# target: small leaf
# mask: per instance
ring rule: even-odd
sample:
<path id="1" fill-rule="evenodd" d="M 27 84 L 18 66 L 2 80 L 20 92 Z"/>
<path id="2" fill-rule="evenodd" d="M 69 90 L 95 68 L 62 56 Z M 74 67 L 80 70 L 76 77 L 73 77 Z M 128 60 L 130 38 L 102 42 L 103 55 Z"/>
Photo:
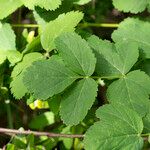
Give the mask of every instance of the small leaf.
<path id="1" fill-rule="evenodd" d="M 75 1 L 74 4 L 83 5 L 88 3 L 92 0 L 73 0 Z"/>
<path id="2" fill-rule="evenodd" d="M 33 119 L 29 124 L 30 128 L 37 129 L 41 129 L 45 127 L 54 123 L 55 122 L 54 118 L 54 114 L 51 112 L 46 112 L 42 114 L 40 114 L 40 115 L 33 118 Z"/>
<path id="3" fill-rule="evenodd" d="M 148 4 L 148 1 L 146 0 L 138 1 L 140 0 L 125 0 L 127 1 L 121 0 L 113 0 L 113 4 L 118 10 L 126 12 L 137 13 L 144 11 Z"/>
<path id="4" fill-rule="evenodd" d="M 2 19 L 6 17 L 12 13 L 23 4 L 21 1 L 22 0 L 0 0 L 0 19 Z"/>
<path id="5" fill-rule="evenodd" d="M 25 94 L 26 92 L 27 94 L 27 88 L 24 86 L 23 81 L 23 73 L 22 73 L 16 77 L 14 77 L 12 82 L 10 84 L 11 92 L 16 99 L 18 99 L 22 98 Z"/>
<path id="6" fill-rule="evenodd" d="M 106 150 L 104 149 L 110 150 L 114 149 L 123 150 L 127 150 L 131 149 L 134 150 L 138 150 L 142 149 L 143 145 L 143 140 L 141 136 L 140 138 L 140 134 L 141 134 L 143 129 L 143 125 L 142 120 L 136 112 L 126 107 L 119 105 L 114 104 L 110 104 L 102 107 L 97 111 L 97 115 L 102 119 L 89 128 L 85 135 L 84 144 L 85 142 L 85 149 L 88 150 Z"/>
<path id="7" fill-rule="evenodd" d="M 119 24 L 119 26 L 117 30 L 113 32 L 112 37 L 113 40 L 118 43 L 124 41 L 132 41 L 136 42 L 141 50 L 142 54 L 142 57 L 149 58 L 150 58 L 150 31 L 149 33 L 150 24 L 149 22 L 145 22 L 138 19 L 130 18 L 128 18 L 123 21 L 123 22 Z"/>
<path id="8" fill-rule="evenodd" d="M 81 12 L 75 11 L 77 12 L 72 11 L 71 12 L 67 12 L 69 13 L 59 15 L 58 18 L 53 21 L 51 21 L 46 25 L 44 30 L 41 36 L 41 41 L 42 45 L 45 50 L 50 51 L 55 48 L 54 40 L 61 34 L 64 33 L 69 32 L 73 32 L 75 30 L 75 26 L 80 22 L 83 17 L 83 14 Z"/>
<path id="9" fill-rule="evenodd" d="M 35 19 L 40 26 L 40 28 L 43 28 L 40 30 L 43 30 L 46 24 L 47 23 L 57 18 L 60 14 L 69 12 L 69 10 L 70 12 L 73 4 L 73 2 L 69 0 L 65 0 L 65 1 L 63 0 L 62 3 L 62 5 L 54 11 L 48 11 L 45 9 L 39 8 L 41 7 L 36 7 L 33 12 Z"/>
<path id="10" fill-rule="evenodd" d="M 133 71 L 118 80 L 113 82 L 108 88 L 107 95 L 109 101 L 114 103 L 120 103 L 125 105 L 136 111 L 142 116 L 146 115 L 149 109 L 149 103 L 150 85 L 150 78 L 145 73 L 138 70 L 137 71 Z"/>
<path id="11" fill-rule="evenodd" d="M 9 24 L 4 24 L 0 23 L 0 36 L 1 34 L 0 39 L 0 50 L 16 50 L 16 46 L 15 41 L 16 36 L 15 36 L 14 32 Z"/>
<path id="12" fill-rule="evenodd" d="M 50 110 L 51 111 L 56 115 L 58 115 L 60 107 L 61 97 L 60 95 L 56 95 L 54 96 L 49 99 L 48 98 L 48 103 Z"/>
<path id="13" fill-rule="evenodd" d="M 12 72 L 11 76 L 13 79 L 11 83 L 10 82 L 11 92 L 12 92 L 14 97 L 17 99 L 18 99 L 22 98 L 25 94 L 26 92 L 27 94 L 27 89 L 24 85 L 23 80 L 23 76 L 26 69 L 28 67 L 32 64 L 31 63 L 37 60 L 42 59 L 43 55 L 42 57 L 42 54 L 38 53 L 34 52 L 36 53 L 30 53 L 25 55 L 22 62 L 18 63 L 14 68 Z"/>
<path id="14" fill-rule="evenodd" d="M 33 64 L 31 67 L 27 68 L 27 71 L 25 72 L 23 81 L 29 92 L 33 94 L 35 98 L 42 99 L 42 100 L 47 99 L 52 96 L 61 92 L 70 85 L 77 79 L 79 78 L 79 76 L 67 68 L 65 66 L 63 62 L 56 57 L 54 57 L 56 56 L 52 57 L 48 60 L 38 61 L 34 63 Z"/>
<path id="15" fill-rule="evenodd" d="M 86 115 L 88 111 L 91 107 L 95 100 L 95 98 L 97 94 L 97 84 L 93 79 L 87 78 L 88 79 L 83 79 L 78 82 L 77 82 L 74 84 L 69 88 L 65 92 L 63 95 L 61 103 L 60 112 L 61 117 L 65 124 L 70 125 L 76 125 L 85 118 Z"/>
<path id="16" fill-rule="evenodd" d="M 2 24 L 0 21 L 0 36 L 1 34 L 0 39 L 0 64 L 2 63 L 8 58 L 11 63 L 17 63 L 15 62 L 20 61 L 21 57 L 22 57 L 20 53 L 17 50 L 16 52 L 16 48 L 15 39 L 16 37 L 13 30 L 12 30 L 10 25 L 8 24 Z"/>
<path id="17" fill-rule="evenodd" d="M 85 76 L 91 76 L 93 73 L 95 69 L 96 60 L 92 51 L 85 40 L 80 37 L 80 36 L 75 33 L 65 33 L 57 38 L 55 44 L 58 51 L 66 64 L 70 69 L 79 74 Z"/>
<path id="18" fill-rule="evenodd" d="M 38 7 L 45 8 L 47 10 L 54 10 L 58 8 L 59 6 L 60 4 L 61 6 L 61 0 L 41 0 L 43 1 L 39 0 L 22 0 L 24 4 L 24 5 L 30 9 L 34 9 L 35 6 L 40 6 Z"/>

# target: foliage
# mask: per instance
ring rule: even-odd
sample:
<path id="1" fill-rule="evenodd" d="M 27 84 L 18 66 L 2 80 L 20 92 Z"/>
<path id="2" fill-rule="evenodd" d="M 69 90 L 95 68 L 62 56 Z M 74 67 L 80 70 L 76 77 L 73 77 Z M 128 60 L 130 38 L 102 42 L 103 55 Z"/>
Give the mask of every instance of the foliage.
<path id="1" fill-rule="evenodd" d="M 9 142 L 2 141 L 6 146 L 6 150 L 27 149 L 35 149 L 39 150 L 46 149 L 72 149 L 107 150 L 111 149 L 128 150 L 137 150 L 149 148 L 150 126 L 150 47 L 150 22 L 143 18 L 141 21 L 140 17 L 128 17 L 121 22 L 111 35 L 112 38 L 104 39 L 94 35 L 95 31 L 98 36 L 100 31 L 94 26 L 103 26 L 96 21 L 103 20 L 101 16 L 105 16 L 108 8 L 112 8 L 112 4 L 120 11 L 135 13 L 141 12 L 149 7 L 149 1 L 145 0 L 138 2 L 135 0 L 126 1 L 120 0 L 115 0 L 100 11 L 97 6 L 101 6 L 107 1 L 75 0 L 32 0 L 28 1 L 24 0 L 12 1 L 0 0 L 0 86 L 0 116 L 7 115 L 7 119 L 2 127 L 16 128 L 23 132 L 24 128 L 33 129 L 39 131 L 48 131 L 58 133 L 58 137 L 41 136 L 37 137 L 33 134 L 27 135 L 13 135 Z M 18 13 L 12 13 L 17 10 L 20 14 L 22 10 L 29 12 L 24 21 L 38 22 L 36 25 L 30 25 L 13 24 L 12 18 Z M 67 139 L 59 136 L 68 136 L 68 134 L 79 135 L 83 135 L 84 139 Z M 34 28 L 20 30 L 12 27 L 38 27 L 38 31 Z M 89 8 L 86 12 L 84 8 Z M 91 24 L 86 22 L 91 20 Z M 113 7 L 112 12 L 116 11 Z M 17 22 L 21 23 L 21 19 Z"/>

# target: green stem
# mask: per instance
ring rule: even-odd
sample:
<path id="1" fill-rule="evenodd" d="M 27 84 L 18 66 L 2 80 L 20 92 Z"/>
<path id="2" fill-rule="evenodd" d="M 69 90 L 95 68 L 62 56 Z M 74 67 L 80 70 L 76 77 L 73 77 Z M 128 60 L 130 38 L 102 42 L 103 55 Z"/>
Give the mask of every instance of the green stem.
<path id="1" fill-rule="evenodd" d="M 117 28 L 119 24 L 113 23 L 82 23 L 78 25 L 84 28 L 89 27 L 99 27 L 112 28 Z"/>
<path id="2" fill-rule="evenodd" d="M 141 134 L 142 137 L 146 137 L 150 135 L 150 133 L 145 133 L 147 134 Z"/>
<path id="3" fill-rule="evenodd" d="M 6 108 L 7 114 L 8 126 L 9 128 L 13 128 L 13 122 L 11 113 L 10 100 L 5 100 Z"/>
<path id="4" fill-rule="evenodd" d="M 80 23 L 79 26 L 84 28 L 89 27 L 98 27 L 113 28 L 117 28 L 118 26 L 118 24 L 114 23 Z M 37 28 L 40 26 L 37 24 L 12 24 L 12 27 L 16 27 L 27 28 Z"/>
<path id="5" fill-rule="evenodd" d="M 12 27 L 16 27 L 27 28 L 38 28 L 40 26 L 37 24 L 12 24 Z"/>
<path id="6" fill-rule="evenodd" d="M 103 79 L 107 79 L 110 80 L 120 78 L 124 76 L 119 75 L 121 76 L 91 76 L 91 78 L 95 79 L 99 79 L 99 78 Z"/>

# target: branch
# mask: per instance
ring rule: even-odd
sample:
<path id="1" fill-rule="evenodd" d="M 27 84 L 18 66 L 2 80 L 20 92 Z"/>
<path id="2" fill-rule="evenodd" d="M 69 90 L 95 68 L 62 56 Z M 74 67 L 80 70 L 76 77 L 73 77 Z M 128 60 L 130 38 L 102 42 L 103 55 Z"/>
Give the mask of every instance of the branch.
<path id="1" fill-rule="evenodd" d="M 72 138 L 84 138 L 84 135 L 76 134 L 61 134 L 46 132 L 42 132 L 27 130 L 26 132 L 25 130 L 23 131 L 12 129 L 0 128 L 0 133 L 9 135 L 12 134 L 10 135 L 14 134 L 17 135 L 15 134 L 23 135 L 27 135 L 32 134 L 36 136 L 44 136 L 53 137 L 57 137 Z"/>

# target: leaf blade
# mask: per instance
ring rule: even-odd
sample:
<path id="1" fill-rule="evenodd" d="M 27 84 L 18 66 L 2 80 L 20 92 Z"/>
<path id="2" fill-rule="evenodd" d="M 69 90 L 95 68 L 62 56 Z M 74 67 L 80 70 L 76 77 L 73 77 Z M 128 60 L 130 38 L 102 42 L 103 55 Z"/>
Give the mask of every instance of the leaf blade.
<path id="1" fill-rule="evenodd" d="M 76 125 L 81 121 L 83 120 L 86 115 L 88 111 L 91 107 L 95 99 L 97 92 L 97 84 L 93 79 L 87 78 L 88 79 L 83 79 L 80 81 L 76 83 L 65 92 L 62 99 L 61 103 L 60 112 L 61 117 L 65 124 L 72 125 Z M 90 89 L 90 92 L 86 92 L 89 91 Z"/>
<path id="2" fill-rule="evenodd" d="M 58 37 L 55 42 L 56 43 L 56 47 L 58 50 L 58 51 L 66 64 L 70 69 L 79 74 L 85 76 L 91 76 L 93 73 L 95 68 L 96 60 L 92 51 L 85 40 L 80 37 L 80 36 L 75 33 L 67 33 Z"/>

